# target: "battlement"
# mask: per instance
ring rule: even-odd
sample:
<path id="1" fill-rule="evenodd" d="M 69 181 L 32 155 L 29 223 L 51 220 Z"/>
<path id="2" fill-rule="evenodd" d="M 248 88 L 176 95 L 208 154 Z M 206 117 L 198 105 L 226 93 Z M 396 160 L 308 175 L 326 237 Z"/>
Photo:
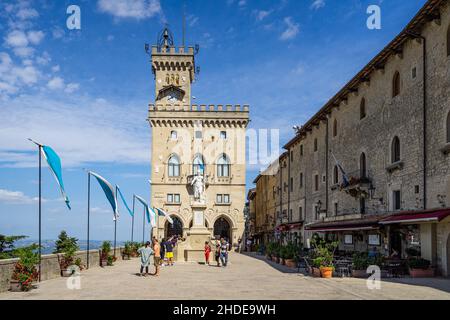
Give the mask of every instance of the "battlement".
<path id="1" fill-rule="evenodd" d="M 190 105 L 184 105 L 176 104 L 170 105 L 156 104 L 149 104 L 149 112 L 156 111 L 177 111 L 200 112 L 242 112 L 249 113 L 249 105 Z"/>
<path id="2" fill-rule="evenodd" d="M 152 55 L 159 55 L 157 54 L 166 55 L 194 55 L 194 47 L 190 46 L 186 47 L 178 47 L 172 46 L 167 48 L 165 47 L 159 47 L 155 45 L 153 46 L 152 47 L 152 52 L 151 50 Z"/>

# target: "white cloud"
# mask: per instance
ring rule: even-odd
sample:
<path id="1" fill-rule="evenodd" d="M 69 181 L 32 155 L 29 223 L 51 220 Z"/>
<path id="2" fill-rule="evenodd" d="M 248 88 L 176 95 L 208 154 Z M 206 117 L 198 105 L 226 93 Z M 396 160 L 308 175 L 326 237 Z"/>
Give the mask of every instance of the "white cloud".
<path id="1" fill-rule="evenodd" d="M 15 47 L 26 47 L 29 43 L 28 39 L 26 35 L 23 31 L 19 30 L 14 30 L 10 32 L 9 32 L 5 39 L 5 41 L 8 46 Z"/>
<path id="2" fill-rule="evenodd" d="M 79 84 L 77 83 L 69 83 L 64 90 L 67 93 L 72 93 L 78 90 L 79 88 Z"/>
<path id="3" fill-rule="evenodd" d="M 54 39 L 59 39 L 63 37 L 64 37 L 65 33 L 64 29 L 62 29 L 62 28 L 58 26 L 59 27 L 55 27 L 52 31 L 52 35 Z"/>
<path id="4" fill-rule="evenodd" d="M 261 21 L 267 17 L 272 13 L 272 10 L 267 11 L 265 10 L 259 10 L 261 11 L 256 11 L 256 17 L 258 21 Z"/>
<path id="5" fill-rule="evenodd" d="M 2 122 L 0 138 L 0 167 L 36 167 L 34 148 L 27 140 L 29 136 L 50 145 L 57 151 L 65 168 L 77 167 L 91 163 L 108 163 L 149 164 L 150 156 L 148 151 L 150 140 L 150 131 L 146 121 L 147 111 L 142 107 L 143 101 L 135 101 L 118 105 L 110 101 L 100 100 L 82 95 L 68 95 L 63 92 L 55 91 L 50 97 L 43 92 L 37 95 L 20 95 L 8 101 L 0 102 L 0 118 Z"/>
<path id="6" fill-rule="evenodd" d="M 299 24 L 294 22 L 292 18 L 293 17 L 287 17 L 284 19 L 284 23 L 285 23 L 287 27 L 285 31 L 281 34 L 280 39 L 283 40 L 288 40 L 292 39 L 296 37 L 300 30 Z"/>
<path id="7" fill-rule="evenodd" d="M 130 18 L 141 19 L 150 18 L 162 13 L 162 9 L 161 7 L 160 0 L 116 0 L 112 1 L 108 0 L 98 0 L 98 7 L 100 10 L 102 12 L 110 14 L 118 18 Z"/>
<path id="8" fill-rule="evenodd" d="M 0 189 L 0 202 L 4 203 L 13 204 L 30 204 L 35 202 L 39 200 L 38 199 L 37 197 L 30 197 L 24 194 L 23 192 L 19 191 L 12 191 L 4 189 Z"/>
<path id="9" fill-rule="evenodd" d="M 51 68 L 52 72 L 59 72 L 60 70 L 60 66 L 58 65 L 56 65 Z"/>
<path id="10" fill-rule="evenodd" d="M 187 22 L 190 27 L 193 27 L 198 24 L 199 19 L 200 18 L 192 14 L 191 14 L 186 17 Z"/>
<path id="11" fill-rule="evenodd" d="M 55 77 L 48 81 L 47 86 L 50 90 L 54 90 L 61 89 L 64 87 L 64 80 L 60 77 Z"/>
<path id="12" fill-rule="evenodd" d="M 240 0 L 238 3 L 239 6 L 242 7 L 246 5 L 246 0 Z"/>
<path id="13" fill-rule="evenodd" d="M 22 8 L 17 12 L 16 16 L 21 19 L 24 20 L 38 17 L 39 15 L 39 14 L 35 9 L 31 8 Z"/>
<path id="14" fill-rule="evenodd" d="M 45 35 L 42 31 L 38 31 L 32 30 L 27 33 L 28 40 L 33 44 L 36 45 L 40 43 L 44 37 Z"/>
<path id="15" fill-rule="evenodd" d="M 34 54 L 35 50 L 34 48 L 30 47 L 17 47 L 13 49 L 14 54 L 17 56 L 21 58 L 26 58 L 30 57 Z"/>
<path id="16" fill-rule="evenodd" d="M 312 9 L 317 10 L 325 6 L 325 0 L 314 0 L 313 3 L 312 3 L 310 8 Z"/>

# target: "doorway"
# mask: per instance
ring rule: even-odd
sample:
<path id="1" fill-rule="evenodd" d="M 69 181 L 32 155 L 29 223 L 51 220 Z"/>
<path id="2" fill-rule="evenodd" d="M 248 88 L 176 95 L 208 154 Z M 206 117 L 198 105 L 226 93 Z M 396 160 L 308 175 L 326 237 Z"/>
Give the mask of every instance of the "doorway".
<path id="1" fill-rule="evenodd" d="M 231 239 L 231 228 L 229 222 L 223 217 L 219 217 L 214 224 L 214 236 L 219 238 L 223 238 L 227 239 L 228 243 Z"/>
<path id="2" fill-rule="evenodd" d="M 165 230 L 164 235 L 165 233 L 165 239 L 167 239 L 173 236 L 177 235 L 181 237 L 182 235 L 183 237 L 183 224 L 181 220 L 177 217 L 176 216 L 172 216 L 173 224 L 171 224 L 167 221 L 166 220 L 165 226 Z"/>

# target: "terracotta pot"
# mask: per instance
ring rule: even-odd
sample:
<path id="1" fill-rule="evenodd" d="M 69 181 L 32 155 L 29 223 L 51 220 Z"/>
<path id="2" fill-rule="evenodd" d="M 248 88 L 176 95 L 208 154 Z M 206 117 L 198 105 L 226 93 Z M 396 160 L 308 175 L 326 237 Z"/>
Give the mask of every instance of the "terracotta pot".
<path id="1" fill-rule="evenodd" d="M 410 269 L 409 272 L 411 277 L 414 278 L 427 278 L 434 277 L 434 269 L 430 268 L 426 269 Z"/>
<path id="2" fill-rule="evenodd" d="M 22 290 L 22 286 L 18 280 L 10 280 L 10 290 L 13 292 L 21 292 Z"/>
<path id="3" fill-rule="evenodd" d="M 312 273 L 314 277 L 321 277 L 321 272 L 319 268 L 313 267 L 312 268 Z"/>
<path id="4" fill-rule="evenodd" d="M 286 259 L 285 262 L 286 266 L 290 267 L 291 268 L 296 268 L 297 266 L 297 264 L 294 259 Z"/>
<path id="5" fill-rule="evenodd" d="M 359 278 L 368 278 L 369 275 L 367 274 L 366 270 L 352 270 L 352 277 Z"/>
<path id="6" fill-rule="evenodd" d="M 332 278 L 333 270 L 333 268 L 331 267 L 321 267 L 320 270 L 322 279 L 323 278 Z"/>

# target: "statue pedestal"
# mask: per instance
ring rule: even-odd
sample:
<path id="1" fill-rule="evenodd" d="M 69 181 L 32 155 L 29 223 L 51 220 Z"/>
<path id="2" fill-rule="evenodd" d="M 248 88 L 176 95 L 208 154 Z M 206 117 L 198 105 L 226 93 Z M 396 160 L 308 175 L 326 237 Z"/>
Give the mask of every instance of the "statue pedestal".
<path id="1" fill-rule="evenodd" d="M 202 203 L 198 203 L 192 206 L 194 213 L 193 222 L 193 226 L 187 233 L 187 243 L 184 251 L 184 255 L 185 261 L 192 262 L 205 262 L 204 253 L 204 247 L 206 242 L 211 240 L 211 234 L 209 230 L 205 227 L 204 216 L 204 209 L 206 209 L 206 204 Z"/>

